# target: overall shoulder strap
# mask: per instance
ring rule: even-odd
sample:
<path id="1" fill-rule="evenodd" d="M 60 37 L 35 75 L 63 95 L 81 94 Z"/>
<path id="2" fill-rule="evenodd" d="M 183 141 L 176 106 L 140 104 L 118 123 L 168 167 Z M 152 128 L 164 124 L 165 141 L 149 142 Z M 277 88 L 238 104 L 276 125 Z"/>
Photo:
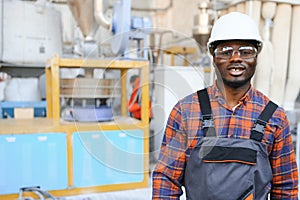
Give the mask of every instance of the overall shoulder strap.
<path id="1" fill-rule="evenodd" d="M 211 108 L 209 97 L 207 91 L 206 87 L 205 89 L 204 89 L 197 91 L 198 98 L 200 105 L 202 115 L 201 119 L 203 124 L 202 127 L 204 135 L 204 137 L 208 136 L 209 137 L 216 137 L 216 132 L 214 126 L 214 121 Z"/>
<path id="2" fill-rule="evenodd" d="M 267 124 L 269 120 L 272 116 L 276 109 L 277 109 L 278 105 L 271 101 L 270 100 L 258 118 L 255 122 L 253 127 L 251 131 L 250 139 L 252 139 L 261 142 L 263 138 L 264 132 Z"/>

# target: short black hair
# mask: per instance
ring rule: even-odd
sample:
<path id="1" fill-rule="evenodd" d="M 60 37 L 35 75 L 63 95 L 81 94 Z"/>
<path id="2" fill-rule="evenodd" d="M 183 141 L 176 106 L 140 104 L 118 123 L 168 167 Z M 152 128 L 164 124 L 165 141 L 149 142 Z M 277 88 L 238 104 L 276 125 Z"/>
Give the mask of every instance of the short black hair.
<path id="1" fill-rule="evenodd" d="M 130 83 L 132 83 L 140 76 L 136 75 L 132 75 L 130 78 Z"/>

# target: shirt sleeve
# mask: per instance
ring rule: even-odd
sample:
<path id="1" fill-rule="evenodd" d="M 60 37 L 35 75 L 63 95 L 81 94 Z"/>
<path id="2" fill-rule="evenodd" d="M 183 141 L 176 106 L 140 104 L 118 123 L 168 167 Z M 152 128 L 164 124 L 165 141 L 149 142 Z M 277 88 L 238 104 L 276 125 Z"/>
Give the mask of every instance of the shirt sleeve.
<path id="1" fill-rule="evenodd" d="M 156 167 L 153 172 L 153 176 L 152 197 L 153 200 L 164 199 L 179 199 L 183 192 L 181 188 L 183 181 L 185 162 L 186 152 L 186 134 L 184 130 L 184 125 L 182 117 L 182 114 L 179 103 L 177 103 L 171 112 L 167 123 L 161 147 L 158 163 Z"/>
<path id="2" fill-rule="evenodd" d="M 296 161 L 295 154 L 292 142 L 292 136 L 289 129 L 289 123 L 287 118 L 285 114 L 282 117 L 282 126 L 279 127 L 275 133 L 275 138 L 272 151 L 270 155 L 270 161 L 272 168 L 273 173 L 271 195 L 271 199 L 274 200 L 294 200 L 298 199 L 298 174 Z"/>

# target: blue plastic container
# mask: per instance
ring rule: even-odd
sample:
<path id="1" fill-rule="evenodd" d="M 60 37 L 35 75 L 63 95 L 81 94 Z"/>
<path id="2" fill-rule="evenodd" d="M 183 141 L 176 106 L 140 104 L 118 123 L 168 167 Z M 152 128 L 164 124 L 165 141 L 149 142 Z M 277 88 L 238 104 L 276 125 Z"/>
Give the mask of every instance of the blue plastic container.
<path id="1" fill-rule="evenodd" d="M 1 117 L 0 118 L 14 118 L 14 109 L 17 108 L 33 108 L 34 110 L 34 117 L 46 117 L 46 101 L 27 102 L 17 101 L 7 101 L 3 102 L 0 102 Z"/>

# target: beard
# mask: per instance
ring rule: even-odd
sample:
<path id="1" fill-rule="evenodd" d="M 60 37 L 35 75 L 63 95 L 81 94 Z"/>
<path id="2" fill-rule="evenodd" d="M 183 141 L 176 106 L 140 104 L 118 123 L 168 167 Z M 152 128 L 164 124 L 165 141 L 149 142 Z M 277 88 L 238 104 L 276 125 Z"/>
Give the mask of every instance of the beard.
<path id="1" fill-rule="evenodd" d="M 231 81 L 233 80 L 222 79 L 223 83 L 228 86 L 237 89 L 235 88 L 243 87 L 245 85 L 249 84 L 251 80 L 252 76 L 247 79 L 241 80 L 237 80 Z"/>
<path id="2" fill-rule="evenodd" d="M 215 67 L 217 79 L 221 85 L 227 86 L 236 89 L 242 87 L 243 87 L 251 82 L 251 80 L 254 75 L 254 70 L 253 73 L 247 74 L 249 75 L 243 78 L 245 79 L 232 78 L 234 79 L 227 79 L 225 76 L 223 77 L 217 67 Z"/>

